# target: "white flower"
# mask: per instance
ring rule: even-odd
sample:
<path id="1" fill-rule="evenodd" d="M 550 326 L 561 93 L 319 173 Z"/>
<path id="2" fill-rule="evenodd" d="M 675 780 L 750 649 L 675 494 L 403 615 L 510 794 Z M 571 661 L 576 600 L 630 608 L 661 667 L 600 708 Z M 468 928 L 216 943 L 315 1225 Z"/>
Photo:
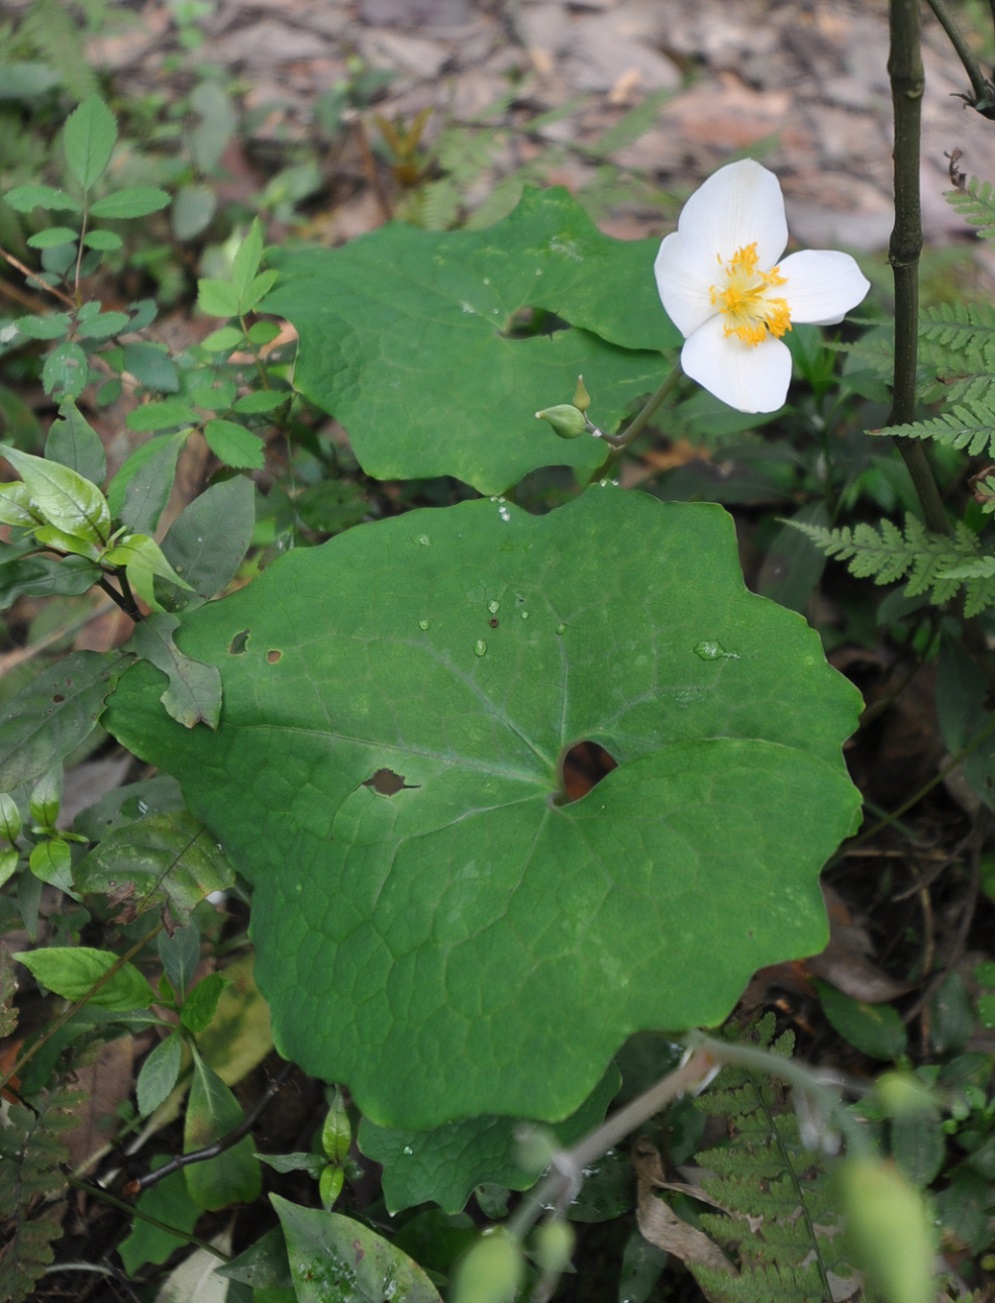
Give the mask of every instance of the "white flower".
<path id="1" fill-rule="evenodd" d="M 870 285 L 851 256 L 836 251 L 805 251 L 792 254 L 777 263 L 787 243 L 787 227 L 780 185 L 773 173 L 751 159 L 721 167 L 689 198 L 680 215 L 678 229 L 663 240 L 654 267 L 660 297 L 667 313 L 686 339 L 680 359 L 685 373 L 726 404 L 745 412 L 772 412 L 784 404 L 791 376 L 791 354 L 781 338 L 796 323 L 835 324 L 864 298 Z"/>

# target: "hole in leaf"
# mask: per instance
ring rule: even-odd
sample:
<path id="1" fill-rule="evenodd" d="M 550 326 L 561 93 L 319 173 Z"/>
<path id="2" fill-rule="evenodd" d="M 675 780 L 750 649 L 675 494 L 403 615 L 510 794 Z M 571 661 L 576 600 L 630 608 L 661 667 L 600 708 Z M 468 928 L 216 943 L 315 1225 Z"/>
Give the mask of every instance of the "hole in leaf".
<path id="1" fill-rule="evenodd" d="M 367 780 L 361 785 L 371 788 L 379 795 L 390 797 L 402 790 L 417 790 L 418 785 L 408 785 L 404 776 L 400 775 L 388 768 L 380 768 Z"/>
<path id="2" fill-rule="evenodd" d="M 227 649 L 229 654 L 234 655 L 241 655 L 246 651 L 250 634 L 250 629 L 244 629 L 233 636 L 230 641 Z"/>
<path id="3" fill-rule="evenodd" d="M 582 740 L 569 748 L 563 755 L 560 766 L 560 795 L 556 804 L 567 804 L 580 799 L 593 789 L 607 774 L 617 767 L 618 761 L 603 747 L 593 740 Z"/>
<path id="4" fill-rule="evenodd" d="M 59 704 L 63 703 L 66 699 L 64 694 L 60 693 L 55 693 L 52 698 L 54 704 Z"/>
<path id="5" fill-rule="evenodd" d="M 283 654 L 282 650 L 276 649 L 272 649 L 267 652 L 266 658 L 268 663 L 275 664 L 279 662 L 282 658 Z"/>

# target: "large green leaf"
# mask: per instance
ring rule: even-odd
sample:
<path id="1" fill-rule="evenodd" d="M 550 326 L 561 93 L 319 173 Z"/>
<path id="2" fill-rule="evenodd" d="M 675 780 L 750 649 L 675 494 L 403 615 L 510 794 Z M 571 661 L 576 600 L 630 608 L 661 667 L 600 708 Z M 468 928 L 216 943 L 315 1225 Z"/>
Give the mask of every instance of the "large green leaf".
<path id="1" fill-rule="evenodd" d="M 724 510 L 598 488 L 544 518 L 483 500 L 354 528 L 320 548 L 290 553 L 238 594 L 192 612 L 177 635 L 186 654 L 221 667 L 224 695 L 219 730 L 182 729 L 157 705 L 162 682 L 146 667 L 128 671 L 110 705 L 109 725 L 131 749 L 178 776 L 191 809 L 207 822 L 253 887 L 259 985 L 272 1004 L 278 1047 L 318 1077 L 348 1084 L 365 1115 L 382 1125 L 424 1128 L 485 1112 L 559 1120 L 579 1106 L 628 1032 L 642 1028 L 680 1029 L 724 1018 L 756 967 L 818 951 L 827 940 L 818 869 L 854 823 L 858 799 L 841 761 L 841 743 L 857 723 L 859 694 L 825 663 L 818 637 L 798 615 L 746 591 L 739 571 L 734 526 Z M 600 743 L 620 764 L 581 801 L 562 802 L 560 768 L 566 750 L 584 739 Z"/>
<path id="2" fill-rule="evenodd" d="M 529 191 L 506 221 L 486 230 L 433 233 L 397 223 L 338 249 L 276 253 L 271 259 L 285 276 L 262 310 L 283 314 L 299 329 L 300 347 L 295 379 L 302 392 L 345 424 L 363 470 L 381 479 L 454 475 L 485 493 L 500 493 L 536 467 L 565 464 L 592 472 L 605 460 L 605 446 L 589 436 L 565 443 L 534 416 L 536 410 L 569 401 L 581 373 L 593 398 L 592 420 L 610 432 L 633 401 L 656 390 L 670 369 L 658 350 L 679 345 L 681 338 L 662 310 L 651 270 L 658 241 L 621 242 L 602 235 L 566 190 Z M 511 335 L 516 315 L 524 307 L 546 309 L 574 327 L 525 339 Z"/>

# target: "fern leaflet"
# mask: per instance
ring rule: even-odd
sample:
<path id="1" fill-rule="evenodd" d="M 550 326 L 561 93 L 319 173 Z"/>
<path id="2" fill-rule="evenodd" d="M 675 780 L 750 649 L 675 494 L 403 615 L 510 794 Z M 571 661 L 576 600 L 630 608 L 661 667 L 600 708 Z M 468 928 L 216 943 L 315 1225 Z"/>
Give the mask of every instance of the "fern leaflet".
<path id="1" fill-rule="evenodd" d="M 983 182 L 972 176 L 966 183 L 963 189 L 955 189 L 944 194 L 948 203 L 970 224 L 979 228 L 977 234 L 980 239 L 995 239 L 995 189 L 991 182 Z"/>
<path id="2" fill-rule="evenodd" d="M 971 456 L 995 453 L 995 408 L 985 401 L 974 401 L 960 404 L 925 421 L 886 427 L 876 432 L 881 435 L 920 439 L 932 439 L 941 444 L 964 450 Z"/>
<path id="3" fill-rule="evenodd" d="M 701 1213 L 701 1226 L 714 1238 L 735 1248 L 741 1273 L 737 1278 L 706 1268 L 698 1268 L 698 1280 L 716 1303 L 821 1303 L 832 1297 L 832 1278 L 854 1275 L 842 1256 L 839 1217 L 834 1210 L 823 1160 L 802 1146 L 795 1112 L 785 1105 L 783 1088 L 769 1077 L 736 1067 L 725 1068 L 712 1089 L 694 1103 L 706 1113 L 727 1120 L 728 1142 L 697 1155 L 695 1161 L 710 1173 L 701 1181 L 706 1192 L 730 1212 L 730 1217 Z M 767 1017 L 757 1026 L 755 1034 L 763 1046 L 770 1045 L 774 1018 Z M 789 1057 L 793 1038 L 788 1034 L 771 1045 L 774 1052 Z"/>

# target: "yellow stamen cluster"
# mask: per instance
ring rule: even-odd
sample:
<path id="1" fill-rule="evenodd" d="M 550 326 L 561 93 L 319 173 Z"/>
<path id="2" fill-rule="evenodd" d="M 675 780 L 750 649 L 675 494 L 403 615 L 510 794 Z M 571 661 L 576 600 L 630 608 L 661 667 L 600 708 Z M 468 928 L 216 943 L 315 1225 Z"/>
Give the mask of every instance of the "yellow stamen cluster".
<path id="1" fill-rule="evenodd" d="M 777 266 L 766 272 L 757 269 L 758 256 L 755 242 L 738 249 L 731 259 L 723 265 L 721 257 L 717 255 L 722 271 L 722 281 L 709 289 L 711 301 L 727 319 L 724 329 L 725 336 L 736 335 L 744 344 L 755 346 L 771 336 L 779 338 L 791 329 L 790 313 L 786 299 L 772 296 L 770 290 L 787 283 Z"/>

